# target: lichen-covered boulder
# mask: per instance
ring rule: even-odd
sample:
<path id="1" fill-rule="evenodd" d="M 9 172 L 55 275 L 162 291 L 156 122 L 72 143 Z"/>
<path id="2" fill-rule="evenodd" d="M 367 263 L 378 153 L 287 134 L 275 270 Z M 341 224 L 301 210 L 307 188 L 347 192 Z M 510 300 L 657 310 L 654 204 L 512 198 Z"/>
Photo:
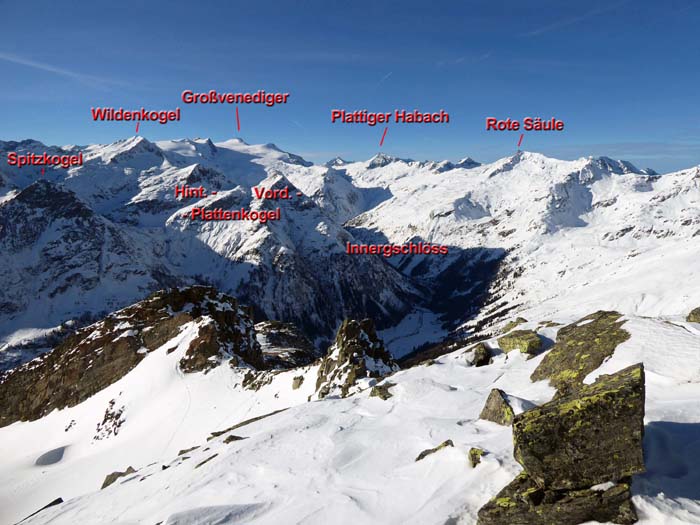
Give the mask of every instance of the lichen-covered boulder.
<path id="1" fill-rule="evenodd" d="M 361 390 L 363 386 L 368 388 L 371 384 L 369 380 L 373 378 L 378 379 L 397 371 L 399 368 L 377 335 L 373 321 L 369 319 L 360 321 L 354 320 L 345 320 L 338 331 L 335 342 L 329 349 L 327 354 L 323 359 L 318 371 L 315 396 L 320 399 L 330 395 L 345 397 Z"/>
<path id="2" fill-rule="evenodd" d="M 698 323 L 700 323 L 700 307 L 698 307 L 691 311 L 688 315 L 686 319 L 687 322 Z"/>
<path id="3" fill-rule="evenodd" d="M 472 447 L 468 453 L 468 457 L 471 467 L 474 468 L 481 462 L 481 457 L 486 453 L 483 449 L 476 447 Z"/>
<path id="4" fill-rule="evenodd" d="M 599 311 L 560 329 L 554 346 L 531 375 L 533 381 L 549 379 L 551 384 L 556 388 L 559 396 L 565 395 L 581 386 L 585 377 L 600 366 L 604 360 L 611 356 L 619 344 L 625 341 L 630 337 L 628 332 L 622 329 L 624 322 L 620 320 L 622 316 L 619 312 L 605 311 Z"/>
<path id="5" fill-rule="evenodd" d="M 469 350 L 473 352 L 472 365 L 476 367 L 479 367 L 491 364 L 492 360 L 491 353 L 490 351 L 483 342 L 479 342 Z"/>
<path id="6" fill-rule="evenodd" d="M 525 469 L 528 474 L 539 486 L 554 489 L 566 489 L 583 488 L 614 480 L 618 480 L 645 471 L 642 446 L 645 393 L 643 364 L 639 363 L 611 375 L 601 376 L 594 384 L 583 386 L 570 396 L 560 398 L 517 415 L 513 422 L 514 457 Z"/>
<path id="7" fill-rule="evenodd" d="M 514 350 L 518 350 L 523 353 L 533 356 L 537 354 L 541 348 L 542 343 L 537 333 L 531 330 L 515 330 L 497 339 L 499 346 L 503 351 L 507 353 Z"/>
<path id="8" fill-rule="evenodd" d="M 375 386 L 371 389 L 370 393 L 370 397 L 378 397 L 383 400 L 387 400 L 394 396 L 390 391 L 391 386 L 392 388 L 396 384 L 389 381 L 386 381 L 381 384 Z"/>
<path id="9" fill-rule="evenodd" d="M 617 483 L 610 483 L 600 487 L 561 491 L 541 489 L 526 473 L 522 473 L 479 510 L 477 525 L 578 525 L 589 521 L 622 524 L 631 524 L 637 522 L 637 516 L 630 499 L 630 485 L 628 480 Z"/>
<path id="10" fill-rule="evenodd" d="M 514 412 L 507 399 L 505 392 L 499 389 L 492 389 L 480 414 L 480 419 L 491 421 L 500 425 L 510 426 L 514 418 Z"/>
<path id="11" fill-rule="evenodd" d="M 525 318 L 521 317 L 517 317 L 516 319 L 510 321 L 503 327 L 502 332 L 504 333 L 508 332 L 512 330 L 521 324 L 529 322 Z"/>

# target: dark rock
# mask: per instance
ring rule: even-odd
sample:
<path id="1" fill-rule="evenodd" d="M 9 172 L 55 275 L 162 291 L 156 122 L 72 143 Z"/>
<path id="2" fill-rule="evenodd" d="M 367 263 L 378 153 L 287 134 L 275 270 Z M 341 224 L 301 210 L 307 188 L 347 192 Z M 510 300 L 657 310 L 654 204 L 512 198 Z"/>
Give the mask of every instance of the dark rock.
<path id="1" fill-rule="evenodd" d="M 224 444 L 228 444 L 235 441 L 239 441 L 247 438 L 239 436 L 233 435 L 228 435 L 223 441 Z"/>
<path id="2" fill-rule="evenodd" d="M 611 375 L 601 376 L 594 384 L 583 386 L 570 396 L 560 398 L 517 415 L 513 422 L 514 457 L 539 486 L 554 489 L 570 489 L 583 488 L 613 480 L 618 480 L 644 471 L 644 465 L 642 445 L 645 392 L 643 364 L 638 364 Z"/>
<path id="3" fill-rule="evenodd" d="M 416 457 L 415 462 L 419 461 L 432 454 L 447 447 L 454 447 L 452 440 L 448 439 L 436 447 L 431 449 L 424 450 Z"/>
<path id="4" fill-rule="evenodd" d="M 485 420 L 491 421 L 500 425 L 510 426 L 513 421 L 514 412 L 508 401 L 504 392 L 499 389 L 492 389 L 483 408 L 479 417 Z"/>
<path id="5" fill-rule="evenodd" d="M 217 454 L 213 454 L 213 455 L 209 457 L 197 464 L 194 468 L 196 469 L 202 466 L 213 459 L 218 456 L 218 452 Z"/>
<path id="6" fill-rule="evenodd" d="M 213 431 L 206 441 L 209 441 L 229 432 L 247 425 L 282 412 L 289 409 L 285 408 L 283 409 L 277 410 L 266 414 L 248 419 L 234 425 L 223 430 L 219 431 Z"/>
<path id="7" fill-rule="evenodd" d="M 192 451 L 197 449 L 201 447 L 198 446 L 193 446 L 193 447 L 185 449 L 180 450 L 177 455 L 180 456 L 181 456 Z"/>
<path id="8" fill-rule="evenodd" d="M 468 455 L 470 464 L 474 469 L 481 461 L 481 457 L 486 453 L 482 448 L 473 447 L 469 450 Z"/>
<path id="9" fill-rule="evenodd" d="M 558 396 L 565 395 L 583 384 L 583 379 L 590 373 L 598 368 L 606 359 L 612 355 L 616 347 L 629 338 L 629 333 L 621 328 L 624 322 L 620 320 L 621 314 L 609 311 L 599 311 L 560 329 L 557 335 L 556 343 L 531 376 L 532 381 L 549 379 L 551 384 L 558 390 Z"/>
<path id="10" fill-rule="evenodd" d="M 129 466 L 124 472 L 117 471 L 107 475 L 101 487 L 103 489 L 109 486 L 122 477 L 135 473 L 137 471 L 133 467 Z"/>
<path id="11" fill-rule="evenodd" d="M 358 380 L 368 378 L 380 378 L 397 371 L 398 367 L 378 337 L 373 323 L 369 318 L 361 321 L 351 320 L 345 320 L 338 331 L 335 342 L 329 349 L 327 354 L 323 359 L 319 368 L 316 386 L 316 393 L 319 399 L 332 395 L 343 397 L 350 395 Z"/>
<path id="12" fill-rule="evenodd" d="M 392 387 L 396 384 L 388 381 L 386 381 L 381 384 L 373 387 L 370 392 L 370 397 L 378 397 L 383 400 L 387 400 L 393 396 L 389 390 Z"/>
<path id="13" fill-rule="evenodd" d="M 700 323 L 700 307 L 698 307 L 691 311 L 688 315 L 686 319 L 687 322 L 698 323 Z"/>
<path id="14" fill-rule="evenodd" d="M 503 489 L 478 512 L 478 525 L 578 525 L 585 522 L 594 521 L 606 523 L 631 524 L 638 520 L 630 499 L 630 486 L 628 481 L 619 482 L 604 490 L 593 490 L 589 488 L 576 490 L 560 491 L 541 489 L 527 474 L 523 473 Z"/>
<path id="15" fill-rule="evenodd" d="M 542 343 L 537 333 L 531 330 L 515 330 L 497 339 L 500 349 L 507 353 L 514 350 L 518 350 L 522 353 L 528 354 L 530 356 L 536 355 L 541 349 Z"/>
<path id="16" fill-rule="evenodd" d="M 310 364 L 320 356 L 309 339 L 293 324 L 276 321 L 266 321 L 255 324 L 255 329 L 265 362 L 266 368 L 279 369 L 288 369 L 306 366 Z"/>
<path id="17" fill-rule="evenodd" d="M 478 343 L 471 349 L 474 353 L 473 361 L 472 362 L 473 366 L 478 367 L 484 366 L 492 363 L 492 359 L 490 350 L 486 346 L 483 342 Z"/>
<path id="18" fill-rule="evenodd" d="M 299 389 L 303 383 L 304 379 L 304 376 L 295 376 L 292 381 L 292 389 L 295 390 Z"/>

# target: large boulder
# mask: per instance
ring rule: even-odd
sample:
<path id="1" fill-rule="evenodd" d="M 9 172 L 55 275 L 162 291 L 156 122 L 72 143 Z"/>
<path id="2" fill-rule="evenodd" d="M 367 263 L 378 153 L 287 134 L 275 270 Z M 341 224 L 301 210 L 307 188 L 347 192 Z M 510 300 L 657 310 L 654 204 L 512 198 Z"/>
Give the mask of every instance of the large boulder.
<path id="1" fill-rule="evenodd" d="M 486 346 L 483 342 L 479 342 L 468 351 L 472 353 L 471 364 L 476 367 L 486 366 L 492 363 L 492 359 L 490 350 Z"/>
<path id="2" fill-rule="evenodd" d="M 373 321 L 367 318 L 361 321 L 353 320 L 345 320 L 339 329 L 334 344 L 330 347 L 319 368 L 316 387 L 316 397 L 320 399 L 330 395 L 345 397 L 361 390 L 363 386 L 368 387 L 372 385 L 370 380 L 384 377 L 400 369 L 377 336 Z"/>
<path id="3" fill-rule="evenodd" d="M 629 481 L 608 484 L 604 486 L 570 491 L 559 491 L 544 489 L 539 486 L 526 474 L 522 473 L 478 511 L 478 525 L 577 525 L 591 521 L 604 523 L 631 524 L 637 521 L 636 513 L 631 503 Z"/>
<path id="4" fill-rule="evenodd" d="M 560 398 L 515 416 L 513 423 L 514 456 L 538 486 L 550 489 L 578 489 L 624 478 L 645 471 L 642 446 L 645 393 L 643 364 L 637 364 L 611 375 L 601 376 L 595 383 L 581 387 L 572 395 Z"/>
<path id="5" fill-rule="evenodd" d="M 514 350 L 518 350 L 523 353 L 532 356 L 536 355 L 540 350 L 542 346 L 542 343 L 537 333 L 531 330 L 515 330 L 497 339 L 500 349 L 507 353 Z"/>
<path id="6" fill-rule="evenodd" d="M 500 425 L 509 426 L 513 422 L 514 412 L 507 399 L 505 392 L 499 389 L 492 389 L 482 410 L 479 417 L 481 419 L 491 421 Z"/>
<path id="7" fill-rule="evenodd" d="M 687 316 L 686 321 L 689 322 L 696 323 L 700 323 L 700 307 L 693 309 Z"/>
<path id="8" fill-rule="evenodd" d="M 583 385 L 583 380 L 587 375 L 595 370 L 608 358 L 613 354 L 617 346 L 629 338 L 629 333 L 622 329 L 623 322 L 620 313 L 609 311 L 599 311 L 560 329 L 554 346 L 531 375 L 533 381 L 548 379 L 558 392 L 557 396 L 563 396 Z"/>

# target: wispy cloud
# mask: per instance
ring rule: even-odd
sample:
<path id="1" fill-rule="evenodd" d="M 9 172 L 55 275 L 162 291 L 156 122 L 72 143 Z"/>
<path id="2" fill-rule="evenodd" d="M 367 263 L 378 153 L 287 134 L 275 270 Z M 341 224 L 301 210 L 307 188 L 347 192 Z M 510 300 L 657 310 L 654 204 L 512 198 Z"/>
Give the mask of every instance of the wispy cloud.
<path id="1" fill-rule="evenodd" d="M 392 76 L 393 72 L 389 72 L 381 78 L 377 84 L 377 86 L 381 85 L 383 83 L 387 80 Z"/>
<path id="2" fill-rule="evenodd" d="M 493 55 L 492 51 L 488 51 L 478 55 L 469 56 L 467 55 L 460 56 L 456 58 L 442 59 L 436 62 L 435 66 L 439 68 L 444 67 L 457 66 L 463 64 L 475 64 L 484 61 L 488 59 Z"/>
<path id="3" fill-rule="evenodd" d="M 614 10 L 617 8 L 630 2 L 632 0 L 623 0 L 615 3 L 590 10 L 577 16 L 561 19 L 550 24 L 528 32 L 521 36 L 538 36 L 552 31 L 561 29 L 578 23 L 603 14 Z"/>
<path id="4" fill-rule="evenodd" d="M 125 85 L 125 83 L 86 74 L 62 68 L 49 64 L 33 60 L 17 55 L 0 51 L 0 61 L 2 61 L 24 66 L 40 71 L 72 79 L 78 82 L 95 87 L 105 88 L 109 86 L 120 85 Z"/>

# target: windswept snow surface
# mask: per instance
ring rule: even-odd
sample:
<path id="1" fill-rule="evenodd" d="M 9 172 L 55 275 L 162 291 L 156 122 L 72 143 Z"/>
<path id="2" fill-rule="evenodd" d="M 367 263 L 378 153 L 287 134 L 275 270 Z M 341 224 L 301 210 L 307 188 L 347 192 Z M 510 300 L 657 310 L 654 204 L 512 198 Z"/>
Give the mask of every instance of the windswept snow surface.
<path id="1" fill-rule="evenodd" d="M 235 386 L 241 377 L 225 365 L 206 375 L 183 376 L 174 368 L 195 328 L 187 325 L 175 341 L 177 351 L 167 355 L 164 348 L 155 351 L 122 380 L 77 407 L 57 411 L 37 422 L 19 423 L 0 429 L 0 449 L 18 451 L 3 461 L 0 471 L 0 505 L 6 522 L 15 522 L 59 496 L 68 501 L 26 520 L 28 524 L 131 523 L 207 524 L 211 523 L 398 524 L 474 523 L 477 510 L 521 470 L 512 456 L 511 429 L 477 418 L 491 388 L 501 388 L 522 406 L 549 401 L 554 391 L 544 382 L 532 383 L 528 377 L 544 356 L 528 360 L 517 352 L 496 355 L 493 365 L 477 368 L 469 366 L 466 348 L 439 358 L 435 364 L 403 370 L 391 376 L 393 397 L 385 401 L 364 392 L 348 398 L 306 402 L 317 371 L 312 367 L 302 372 L 306 377 L 301 390 L 291 390 L 291 380 L 299 371 L 283 372 L 256 393 Z M 645 451 L 648 473 L 635 477 L 633 491 L 642 524 L 700 523 L 700 336 L 700 326 L 682 322 L 626 316 L 624 327 L 632 335 L 594 375 L 613 372 L 641 360 L 647 367 Z M 97 442 L 91 438 L 110 398 L 127 407 L 119 434 Z M 289 407 L 286 411 L 258 420 L 206 442 L 208 434 L 252 417 Z M 98 490 L 105 474 L 131 465 L 139 470 L 103 490 Z M 35 465 L 40 455 L 63 446 L 63 458 L 51 465 Z M 468 466 L 467 451 L 475 445 L 488 451 L 476 469 Z M 416 463 L 417 454 L 450 438 L 455 444 Z M 176 456 L 178 450 L 197 445 L 201 447 L 185 454 L 190 459 Z M 223 443 L 229 433 L 246 439 Z M 556 328 L 547 328 L 546 335 L 554 337 Z M 497 349 L 496 340 L 487 343 Z"/>

